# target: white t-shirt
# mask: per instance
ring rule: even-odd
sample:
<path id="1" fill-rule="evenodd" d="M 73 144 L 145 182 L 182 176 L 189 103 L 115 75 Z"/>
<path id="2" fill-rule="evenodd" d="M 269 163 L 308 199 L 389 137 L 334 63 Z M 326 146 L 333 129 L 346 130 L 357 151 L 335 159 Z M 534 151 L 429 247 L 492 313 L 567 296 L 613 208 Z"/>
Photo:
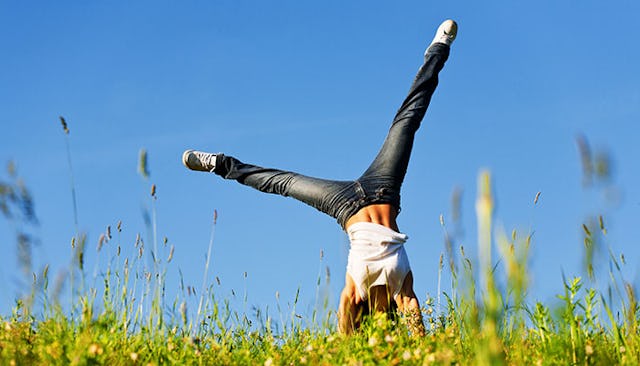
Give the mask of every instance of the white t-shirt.
<path id="1" fill-rule="evenodd" d="M 408 236 L 381 225 L 367 222 L 358 222 L 350 226 L 347 230 L 350 241 L 350 248 L 347 266 L 347 272 L 353 279 L 359 292 L 363 299 L 367 299 L 369 290 L 372 286 L 387 285 L 389 289 L 389 293 L 394 297 L 398 295 L 406 276 L 410 270 L 410 266 L 404 246 Z"/>

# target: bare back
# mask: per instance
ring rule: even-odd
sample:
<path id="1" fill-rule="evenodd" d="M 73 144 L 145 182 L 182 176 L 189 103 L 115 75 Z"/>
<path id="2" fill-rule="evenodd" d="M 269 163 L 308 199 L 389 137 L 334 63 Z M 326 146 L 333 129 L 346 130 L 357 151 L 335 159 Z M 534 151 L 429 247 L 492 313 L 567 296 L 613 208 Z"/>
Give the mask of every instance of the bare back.
<path id="1" fill-rule="evenodd" d="M 399 230 L 396 221 L 397 213 L 397 209 L 389 204 L 375 204 L 364 207 L 348 219 L 345 228 L 348 228 L 349 226 L 358 222 L 366 222 L 373 223 L 387 227 L 399 233 Z"/>

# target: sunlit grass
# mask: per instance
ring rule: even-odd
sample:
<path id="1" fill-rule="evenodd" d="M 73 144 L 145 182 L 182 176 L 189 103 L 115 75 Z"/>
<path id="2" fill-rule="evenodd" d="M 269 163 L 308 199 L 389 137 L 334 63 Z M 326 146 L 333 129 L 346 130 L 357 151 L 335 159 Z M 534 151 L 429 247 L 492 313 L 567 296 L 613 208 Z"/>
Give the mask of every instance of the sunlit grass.
<path id="1" fill-rule="evenodd" d="M 209 277 L 209 262 L 213 245 L 217 212 L 213 217 L 208 252 L 203 269 L 203 285 L 198 291 L 180 282 L 176 299 L 166 299 L 166 274 L 175 250 L 166 239 L 158 241 L 155 208 L 156 186 L 149 182 L 146 153 L 141 153 L 140 172 L 150 189 L 147 229 L 151 250 L 139 234 L 133 243 L 121 242 L 122 223 L 107 228 L 98 241 L 96 266 L 91 273 L 85 268 L 86 236 L 79 232 L 71 239 L 69 268 L 51 281 L 48 266 L 36 272 L 32 267 L 27 232 L 36 219 L 30 194 L 11 165 L 7 182 L 0 181 L 0 207 L 5 218 L 14 222 L 25 280 L 25 295 L 17 301 L 10 314 L 0 314 L 0 365 L 169 364 L 257 364 L 261 365 L 320 364 L 392 364 L 543 365 L 638 364 L 640 360 L 638 317 L 639 308 L 634 288 L 623 276 L 624 257 L 609 251 L 609 293 L 599 293 L 592 280 L 594 253 L 605 246 L 607 231 L 601 214 L 583 224 L 585 279 L 578 277 L 560 278 L 564 291 L 557 296 L 561 304 L 530 303 L 527 298 L 529 279 L 528 259 L 531 248 L 532 234 L 495 227 L 492 183 L 489 171 L 479 173 L 476 205 L 479 259 L 471 258 L 457 244 L 455 230 L 449 231 L 441 217 L 444 236 L 443 252 L 437 270 L 439 291 L 435 299 L 426 299 L 422 310 L 427 330 L 426 337 L 410 337 L 402 316 L 389 318 L 384 313 L 369 317 L 359 332 L 348 337 L 337 334 L 335 309 L 329 309 L 326 299 L 315 299 L 325 311 L 315 311 L 309 320 L 296 314 L 297 294 L 286 311 L 278 306 L 274 315 L 263 309 L 253 309 L 251 314 L 237 312 L 229 299 L 218 294 L 219 281 Z M 607 170 L 592 163 L 584 140 L 579 140 L 581 157 L 590 174 Z M 444 271 L 450 272 L 451 284 L 440 284 Z M 318 290 L 323 284 L 322 264 L 318 272 Z M 136 250 L 125 256 L 123 246 L 132 246 Z M 108 254 L 103 249 L 108 245 L 116 252 Z M 194 311 L 187 308 L 194 301 L 198 304 Z M 536 205 L 541 195 L 539 191 L 533 200 Z M 454 207 L 460 198 L 454 193 Z M 62 119 L 66 135 L 68 128 Z"/>

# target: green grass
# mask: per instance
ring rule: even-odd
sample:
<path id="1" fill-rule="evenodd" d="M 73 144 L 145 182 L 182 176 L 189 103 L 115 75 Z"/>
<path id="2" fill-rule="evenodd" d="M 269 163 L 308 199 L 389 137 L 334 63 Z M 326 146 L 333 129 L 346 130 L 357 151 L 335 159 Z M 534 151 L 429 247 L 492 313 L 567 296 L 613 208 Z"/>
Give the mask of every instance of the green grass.
<path id="1" fill-rule="evenodd" d="M 258 308 L 252 315 L 236 312 L 228 299 L 218 297 L 213 282 L 208 277 L 208 254 L 202 287 L 196 296 L 194 289 L 180 285 L 178 298 L 170 300 L 165 296 L 167 268 L 172 264 L 173 248 L 157 240 L 155 220 L 155 186 L 151 185 L 148 231 L 151 243 L 149 250 L 139 236 L 134 244 L 136 253 L 127 258 L 120 251 L 120 223 L 113 230 L 109 227 L 99 241 L 98 256 L 103 255 L 102 246 L 108 244 L 117 251 L 109 257 L 106 268 L 94 269 L 92 277 L 84 265 L 86 237 L 78 231 L 72 239 L 68 270 L 51 281 L 48 266 L 36 273 L 31 264 L 29 230 L 36 220 L 29 192 L 11 167 L 9 182 L 0 182 L 0 207 L 15 229 L 27 291 L 9 314 L 0 315 L 0 365 L 93 365 L 229 364 L 288 365 L 378 364 L 551 365 L 583 365 L 638 364 L 640 360 L 640 338 L 638 334 L 638 303 L 632 285 L 623 278 L 624 258 L 609 252 L 609 291 L 604 294 L 595 289 L 593 274 L 593 254 L 603 249 L 607 234 L 603 218 L 599 215 L 583 224 L 586 279 L 575 277 L 563 279 L 564 291 L 557 296 L 561 304 L 528 303 L 528 260 L 532 234 L 508 233 L 493 228 L 494 202 L 489 173 L 480 173 L 476 209 L 478 221 L 478 249 L 483 255 L 477 260 L 467 257 L 462 247 L 456 248 L 456 239 L 440 218 L 445 235 L 444 252 L 438 270 L 439 283 L 443 270 L 451 273 L 450 291 L 426 300 L 422 309 L 428 331 L 427 337 L 411 337 L 401 316 L 389 318 L 384 314 L 369 317 L 359 332 L 346 338 L 336 332 L 335 310 L 325 308 L 323 319 L 298 317 L 295 312 L 296 297 L 291 313 L 279 310 L 275 318 Z M 141 173 L 147 180 L 145 152 L 141 156 Z M 186 308 L 192 297 L 198 305 L 194 315 Z M 492 263 L 490 253 L 496 249 L 500 262 Z M 213 243 L 216 223 L 213 219 L 210 247 Z M 153 264 L 144 263 L 148 254 Z M 440 309 L 441 297 L 447 305 Z"/>

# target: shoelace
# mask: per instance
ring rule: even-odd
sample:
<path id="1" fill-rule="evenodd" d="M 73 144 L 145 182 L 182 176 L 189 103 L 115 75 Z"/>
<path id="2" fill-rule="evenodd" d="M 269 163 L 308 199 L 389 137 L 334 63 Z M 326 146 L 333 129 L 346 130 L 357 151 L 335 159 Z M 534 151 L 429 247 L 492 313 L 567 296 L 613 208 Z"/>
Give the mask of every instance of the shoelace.
<path id="1" fill-rule="evenodd" d="M 214 167 L 211 169 L 209 169 L 209 171 L 213 171 L 215 167 L 215 160 L 216 156 L 212 154 L 199 152 L 195 152 L 196 156 L 200 161 L 202 166 L 205 167 Z"/>

